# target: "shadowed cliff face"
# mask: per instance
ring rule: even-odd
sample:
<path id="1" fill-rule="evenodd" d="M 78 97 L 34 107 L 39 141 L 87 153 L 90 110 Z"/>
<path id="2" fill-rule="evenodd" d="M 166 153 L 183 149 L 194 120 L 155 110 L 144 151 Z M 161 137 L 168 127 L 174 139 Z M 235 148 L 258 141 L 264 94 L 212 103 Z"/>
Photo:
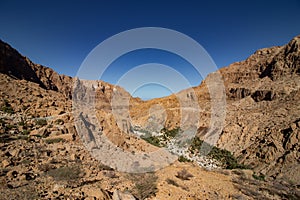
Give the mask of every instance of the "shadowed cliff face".
<path id="1" fill-rule="evenodd" d="M 0 72 L 8 75 L 14 78 L 18 79 L 22 79 L 39 84 L 43 88 L 50 90 L 58 91 L 63 94 L 68 98 L 71 98 L 71 94 L 72 78 L 64 75 L 60 75 L 53 70 L 47 67 L 37 64 L 32 63 L 29 59 L 23 56 L 9 45 L 0 40 Z"/>
<path id="2" fill-rule="evenodd" d="M 46 87 L 45 86 L 40 80 L 37 75 L 28 62 L 28 59 L 20 54 L 14 49 L 9 45 L 0 40 L 0 72 L 8 75 L 18 79 L 23 79 L 34 82 L 39 84 L 43 87 Z"/>

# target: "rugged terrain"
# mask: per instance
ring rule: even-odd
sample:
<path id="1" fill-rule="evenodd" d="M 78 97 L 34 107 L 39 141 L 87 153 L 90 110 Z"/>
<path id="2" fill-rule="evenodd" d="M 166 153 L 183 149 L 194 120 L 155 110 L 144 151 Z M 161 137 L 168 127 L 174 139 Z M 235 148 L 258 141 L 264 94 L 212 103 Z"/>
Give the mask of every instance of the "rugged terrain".
<path id="1" fill-rule="evenodd" d="M 226 121 L 216 145 L 233 153 L 240 163 L 247 165 L 251 169 L 204 169 L 194 162 L 177 162 L 154 173 L 134 174 L 119 172 L 93 158 L 83 144 L 82 135 L 76 131 L 72 109 L 72 88 L 77 82 L 83 91 L 94 91 L 96 114 L 101 131 L 117 146 L 131 152 L 150 152 L 158 149 L 133 134 L 133 128 L 137 126 L 141 129 L 151 129 L 153 121 L 149 121 L 149 109 L 159 106 L 165 110 L 157 116 L 158 124 L 171 130 L 179 126 L 181 118 L 180 103 L 176 97 L 180 95 L 196 99 L 201 109 L 199 113 L 201 121 L 197 124 L 190 124 L 197 127 L 199 137 L 204 138 L 210 127 L 211 101 L 205 79 L 200 86 L 194 88 L 194 93 L 189 89 L 165 98 L 143 101 L 132 97 L 122 88 L 100 81 L 84 81 L 59 74 L 49 68 L 34 63 L 0 40 L 0 90 L 1 94 L 0 105 L 1 109 L 0 116 L 1 123 L 0 142 L 1 153 L 0 190 L 0 199 L 96 199 L 238 199 L 300 199 L 299 184 L 299 149 L 300 111 L 299 107 L 300 65 L 300 38 L 296 37 L 288 45 L 259 50 L 246 60 L 220 69 L 226 92 Z M 117 119 L 113 118 L 111 105 L 112 94 L 117 91 L 121 99 L 128 99 L 131 121 L 124 116 Z M 122 131 L 118 126 L 121 122 Z M 162 120 L 162 114 L 167 120 Z"/>
<path id="2" fill-rule="evenodd" d="M 250 166 L 257 172 L 266 175 L 275 179 L 280 178 L 296 183 L 300 182 L 299 160 L 300 156 L 299 149 L 300 113 L 300 38 L 298 35 L 285 46 L 262 49 L 257 51 L 247 59 L 224 68 L 218 71 L 222 75 L 226 92 L 226 120 L 220 138 L 217 143 L 218 147 L 224 148 L 232 152 L 245 164 Z M 166 125 L 168 127 L 176 127 L 180 122 L 180 105 L 175 95 L 161 99 L 156 99 L 139 104 L 132 109 L 133 122 L 146 127 L 148 122 L 146 117 L 148 109 L 154 105 L 159 104 L 163 106 L 168 114 Z M 210 128 L 211 108 L 211 99 L 204 79 L 200 86 L 194 88 L 195 99 L 196 97 L 202 110 L 200 113 L 199 132 L 203 137 Z M 188 94 L 188 92 L 184 91 L 182 92 Z"/>

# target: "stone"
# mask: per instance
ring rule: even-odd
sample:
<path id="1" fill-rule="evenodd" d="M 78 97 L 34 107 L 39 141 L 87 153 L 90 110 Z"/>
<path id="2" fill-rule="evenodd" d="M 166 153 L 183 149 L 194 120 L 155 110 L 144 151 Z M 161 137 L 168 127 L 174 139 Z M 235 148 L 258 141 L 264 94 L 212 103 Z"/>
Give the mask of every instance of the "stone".
<path id="1" fill-rule="evenodd" d="M 122 192 L 118 190 L 115 190 L 112 197 L 113 200 L 135 200 L 136 198 L 128 192 Z"/>
<path id="2" fill-rule="evenodd" d="M 93 197 L 97 199 L 109 200 L 110 198 L 104 191 L 99 188 L 87 187 L 88 186 L 84 187 L 80 190 L 88 197 Z"/>
<path id="3" fill-rule="evenodd" d="M 3 160 L 2 163 L 2 167 L 4 168 L 8 167 L 11 163 L 11 162 L 7 160 Z"/>
<path id="4" fill-rule="evenodd" d="M 73 134 L 61 134 L 63 135 L 60 135 L 50 136 L 46 138 L 50 140 L 53 139 L 61 139 L 67 141 L 73 141 L 74 139 L 74 138 Z"/>

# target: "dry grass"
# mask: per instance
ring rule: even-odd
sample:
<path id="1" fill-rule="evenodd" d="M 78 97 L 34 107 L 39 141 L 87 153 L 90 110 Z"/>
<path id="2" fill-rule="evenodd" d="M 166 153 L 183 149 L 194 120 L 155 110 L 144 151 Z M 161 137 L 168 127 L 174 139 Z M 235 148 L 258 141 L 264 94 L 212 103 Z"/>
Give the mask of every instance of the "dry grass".
<path id="1" fill-rule="evenodd" d="M 153 173 L 147 173 L 145 174 L 136 174 L 131 176 L 131 178 L 135 183 L 134 187 L 130 191 L 136 198 L 141 200 L 155 196 L 156 192 L 158 191 L 156 183 L 158 177 Z"/>

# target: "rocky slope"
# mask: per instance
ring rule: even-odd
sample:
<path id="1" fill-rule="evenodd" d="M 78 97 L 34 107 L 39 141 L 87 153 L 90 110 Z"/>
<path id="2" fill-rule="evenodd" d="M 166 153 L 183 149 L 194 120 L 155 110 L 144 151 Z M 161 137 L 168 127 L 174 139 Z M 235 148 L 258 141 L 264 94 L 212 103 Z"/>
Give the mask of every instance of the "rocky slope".
<path id="1" fill-rule="evenodd" d="M 210 80 L 204 80 L 200 86 L 193 88 L 195 92 L 189 89 L 165 98 L 156 99 L 144 102 L 133 98 L 122 88 L 100 81 L 85 81 L 58 74 L 49 68 L 35 64 L 4 42 L 0 41 L 0 123 L 0 146 L 1 150 L 0 163 L 0 199 L 46 199 L 50 198 L 65 199 L 208 199 L 266 199 L 299 198 L 299 145 L 299 67 L 299 37 L 296 37 L 286 46 L 260 50 L 243 62 L 235 63 L 219 71 L 223 77 L 227 98 L 227 108 L 226 122 L 217 146 L 231 150 L 242 162 L 251 166 L 255 170 L 227 170 L 221 169 L 208 171 L 194 163 L 177 161 L 168 167 L 154 173 L 138 174 L 120 173 L 94 159 L 84 146 L 81 139 L 82 135 L 76 131 L 72 111 L 72 88 L 76 82 L 83 93 L 95 92 L 95 114 L 102 132 L 116 145 L 130 152 L 142 152 L 155 151 L 157 148 L 132 135 L 132 126 L 137 125 L 141 128 L 153 128 L 153 121 L 149 120 L 149 109 L 156 117 L 157 123 L 170 129 L 178 126 L 181 120 L 180 101 L 176 98 L 180 95 L 187 99 L 197 99 L 201 109 L 199 114 L 201 121 L 197 125 L 199 136 L 204 137 L 210 125 L 211 109 L 211 100 L 206 83 Z M 118 93 L 118 99 L 128 100 L 132 122 L 124 116 L 120 116 L 119 120 L 113 117 L 111 103 L 114 92 Z M 189 125 L 193 125 L 194 120 L 187 120 Z M 125 106 L 121 100 L 120 108 Z M 155 112 L 163 108 L 164 112 Z M 77 98 L 86 99 L 84 95 Z M 90 109 L 83 112 L 90 113 Z"/>
<path id="2" fill-rule="evenodd" d="M 218 71 L 222 76 L 226 92 L 226 120 L 220 137 L 217 143 L 218 147 L 224 148 L 234 153 L 242 163 L 248 165 L 256 171 L 274 179 L 283 179 L 290 182 L 299 183 L 300 179 L 299 169 L 300 165 L 299 141 L 300 99 L 299 101 L 300 87 L 300 36 L 297 36 L 284 46 L 267 48 L 259 50 L 244 61 L 234 63 L 227 67 L 222 68 Z M 166 127 L 175 127 L 180 125 L 181 116 L 179 103 L 176 94 L 172 96 L 160 99 L 156 99 L 142 103 L 132 109 L 131 113 L 133 122 L 144 127 L 148 127 L 148 110 L 155 105 L 162 105 L 167 113 L 167 118 L 165 124 Z M 201 109 L 199 127 L 198 131 L 201 137 L 205 137 L 206 132 L 210 129 L 211 111 L 211 99 L 205 79 L 200 86 L 194 88 L 194 98 L 197 98 Z M 181 91 L 184 95 L 188 96 L 191 90 Z"/>

